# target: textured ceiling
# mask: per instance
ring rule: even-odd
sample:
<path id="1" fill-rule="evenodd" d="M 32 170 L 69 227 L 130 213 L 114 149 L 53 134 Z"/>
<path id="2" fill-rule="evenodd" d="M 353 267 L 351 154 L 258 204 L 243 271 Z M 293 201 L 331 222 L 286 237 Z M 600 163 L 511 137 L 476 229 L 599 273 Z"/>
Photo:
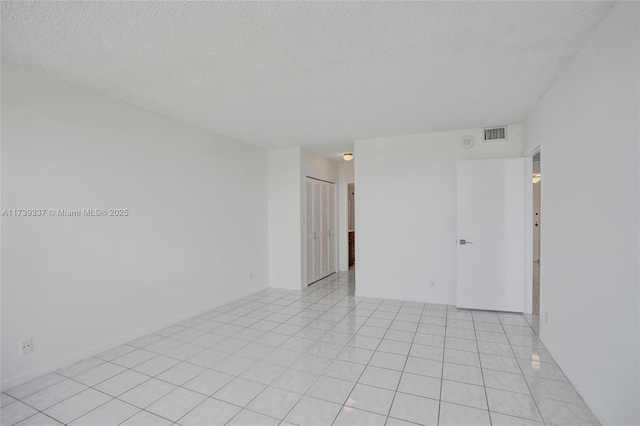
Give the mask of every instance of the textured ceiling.
<path id="1" fill-rule="evenodd" d="M 611 3 L 591 2 L 161 2 L 2 2 L 2 59 L 35 70 L 215 132 L 265 147 L 304 146 L 329 151 L 348 145 L 353 139 L 520 123 L 607 12 Z"/>

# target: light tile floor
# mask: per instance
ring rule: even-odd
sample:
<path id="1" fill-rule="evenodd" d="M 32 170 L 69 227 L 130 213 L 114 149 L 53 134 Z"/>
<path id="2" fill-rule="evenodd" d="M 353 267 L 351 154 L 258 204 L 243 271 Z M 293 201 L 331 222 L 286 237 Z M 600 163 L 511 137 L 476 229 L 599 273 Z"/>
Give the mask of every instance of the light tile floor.
<path id="1" fill-rule="evenodd" d="M 267 289 L 74 364 L 2 393 L 2 425 L 202 425 L 388 425 L 590 425 L 599 423 L 544 348 L 523 315 L 455 309 L 451 306 L 355 297 L 353 272 L 335 274 L 302 291 Z"/>

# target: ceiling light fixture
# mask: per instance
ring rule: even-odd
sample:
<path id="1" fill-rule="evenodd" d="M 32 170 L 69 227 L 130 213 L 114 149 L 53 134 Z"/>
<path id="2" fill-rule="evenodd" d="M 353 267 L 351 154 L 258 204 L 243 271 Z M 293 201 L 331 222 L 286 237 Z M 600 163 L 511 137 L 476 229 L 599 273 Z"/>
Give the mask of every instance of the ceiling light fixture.
<path id="1" fill-rule="evenodd" d="M 345 153 L 343 155 L 344 160 L 349 161 L 353 160 L 354 156 L 353 153 L 349 152 Z"/>
<path id="2" fill-rule="evenodd" d="M 535 184 L 541 181 L 541 174 L 533 174 L 533 176 L 532 180 L 533 184 Z"/>

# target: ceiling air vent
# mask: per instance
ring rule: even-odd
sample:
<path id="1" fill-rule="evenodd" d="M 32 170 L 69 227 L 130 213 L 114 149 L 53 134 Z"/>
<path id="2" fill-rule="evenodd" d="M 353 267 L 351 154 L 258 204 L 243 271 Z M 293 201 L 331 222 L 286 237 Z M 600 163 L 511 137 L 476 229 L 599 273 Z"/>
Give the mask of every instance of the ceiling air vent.
<path id="1" fill-rule="evenodd" d="M 502 126 L 501 127 L 487 128 L 484 129 L 484 141 L 499 141 L 506 140 L 506 127 Z"/>

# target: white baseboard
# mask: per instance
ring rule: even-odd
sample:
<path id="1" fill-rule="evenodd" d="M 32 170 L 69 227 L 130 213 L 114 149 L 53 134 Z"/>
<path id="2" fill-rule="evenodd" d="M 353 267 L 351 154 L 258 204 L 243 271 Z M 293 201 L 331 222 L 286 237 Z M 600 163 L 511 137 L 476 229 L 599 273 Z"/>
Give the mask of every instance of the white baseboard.
<path id="1" fill-rule="evenodd" d="M 103 344 L 92 347 L 41 367 L 36 368 L 6 379 L 3 378 L 0 385 L 0 389 L 3 391 L 22 384 L 41 376 L 55 371 L 61 368 L 86 358 L 91 357 L 106 351 L 112 348 L 126 343 L 143 336 L 154 332 L 171 325 L 185 320 L 216 308 L 223 305 L 261 291 L 270 287 L 264 286 L 257 288 L 253 288 L 241 293 L 240 295 L 226 299 L 208 307 L 174 317 L 168 320 L 160 322 L 155 325 L 120 337 Z"/>

